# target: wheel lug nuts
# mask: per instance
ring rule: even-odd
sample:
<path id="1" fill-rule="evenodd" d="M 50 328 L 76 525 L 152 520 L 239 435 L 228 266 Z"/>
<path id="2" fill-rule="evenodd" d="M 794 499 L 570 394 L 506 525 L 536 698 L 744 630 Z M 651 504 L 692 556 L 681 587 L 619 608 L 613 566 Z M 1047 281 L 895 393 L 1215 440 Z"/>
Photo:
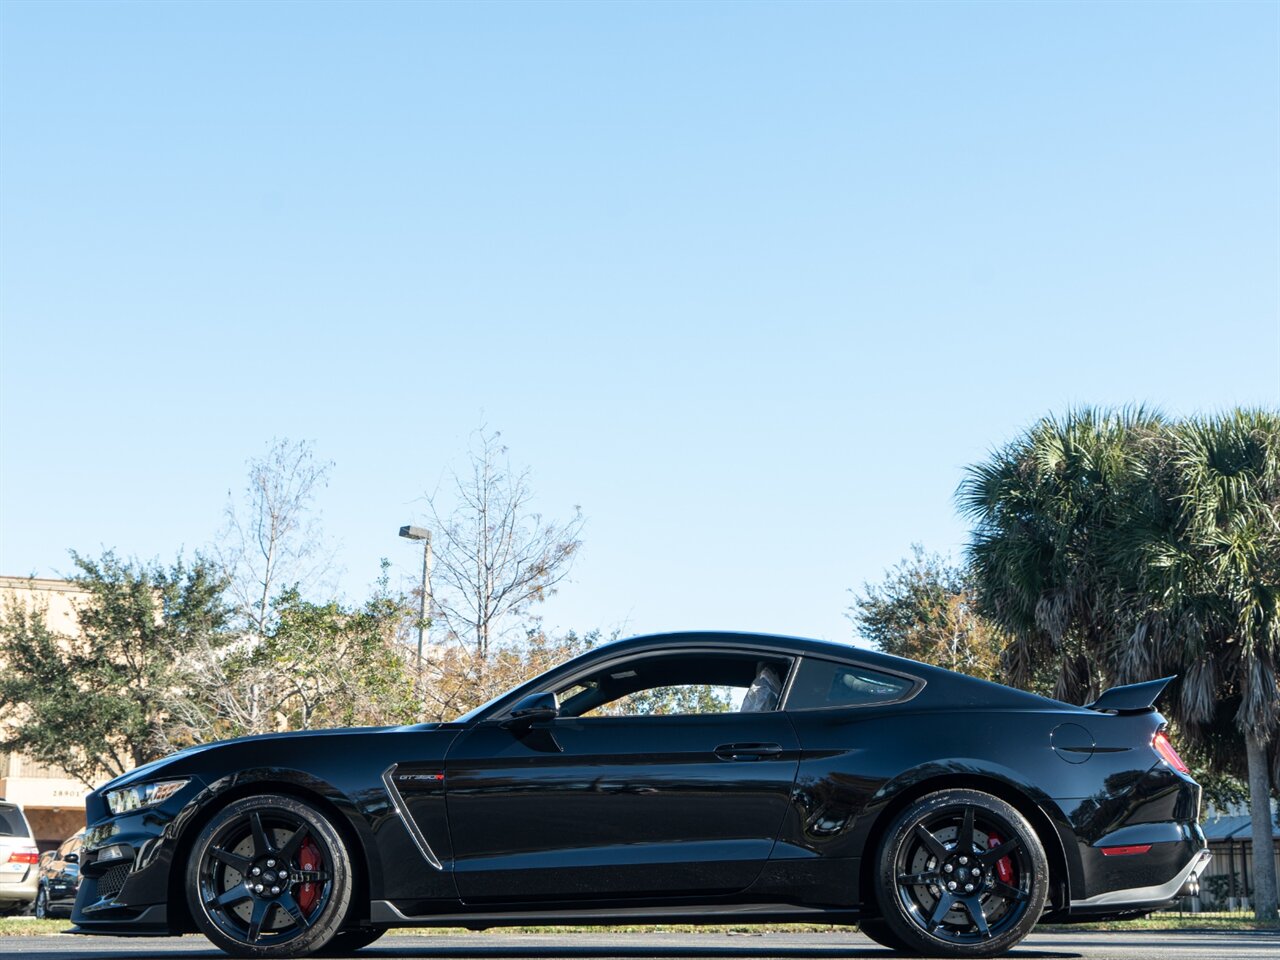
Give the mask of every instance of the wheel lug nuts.
<path id="1" fill-rule="evenodd" d="M 974 885 L 971 883 L 967 883 L 964 888 L 966 892 L 972 892 L 974 889 Z"/>
<path id="2" fill-rule="evenodd" d="M 288 874 L 284 872 L 280 872 L 278 875 L 279 882 L 286 882 L 288 879 Z"/>
<path id="3" fill-rule="evenodd" d="M 980 869 L 976 867 L 971 870 L 972 876 L 976 877 L 980 877 L 982 873 Z"/>
<path id="4" fill-rule="evenodd" d="M 257 893 L 262 893 L 264 888 L 262 884 L 256 884 L 253 889 Z"/>
<path id="5" fill-rule="evenodd" d="M 960 856 L 957 861 L 962 865 L 968 864 L 968 858 L 965 856 Z M 267 864 L 270 865 L 270 860 Z"/>
<path id="6" fill-rule="evenodd" d="M 946 864 L 943 869 L 945 873 L 953 873 L 953 866 L 950 864 Z"/>
<path id="7" fill-rule="evenodd" d="M 252 876 L 258 876 L 261 872 L 260 868 L 257 867 L 253 867 L 250 872 Z"/>
<path id="8" fill-rule="evenodd" d="M 275 859 L 268 859 L 266 862 L 266 866 L 270 868 L 275 866 Z"/>
<path id="9" fill-rule="evenodd" d="M 954 891 L 957 887 L 957 883 L 954 881 L 949 881 L 947 884 L 947 889 Z"/>
<path id="10" fill-rule="evenodd" d="M 271 889 L 271 893 L 274 897 L 274 895 L 279 895 L 281 891 L 281 888 L 277 886 L 273 886 Z"/>

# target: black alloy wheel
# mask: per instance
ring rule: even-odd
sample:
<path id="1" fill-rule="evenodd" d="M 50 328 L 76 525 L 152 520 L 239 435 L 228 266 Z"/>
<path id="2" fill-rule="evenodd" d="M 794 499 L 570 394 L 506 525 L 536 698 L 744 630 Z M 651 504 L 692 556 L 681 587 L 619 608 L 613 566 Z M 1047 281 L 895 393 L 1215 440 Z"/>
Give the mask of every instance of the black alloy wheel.
<path id="1" fill-rule="evenodd" d="M 336 829 L 321 811 L 295 798 L 281 795 L 262 795 L 235 801 L 215 815 L 197 837 L 187 866 L 186 885 L 191 913 L 204 934 L 224 952 L 241 957 L 297 957 L 315 953 L 330 943 L 340 931 L 349 911 L 353 885 L 350 857 Z"/>
<path id="2" fill-rule="evenodd" d="M 1033 828 L 1016 808 L 995 796 L 974 790 L 952 789 L 930 794 L 915 802 L 899 816 L 880 847 L 876 893 L 887 930 L 913 952 L 946 957 L 990 957 L 1006 952 L 1028 934 L 1042 914 L 1048 890 L 1048 866 L 1044 851 Z"/>
<path id="3" fill-rule="evenodd" d="M 34 916 L 38 919 L 50 919 L 48 907 L 48 897 L 46 889 L 42 883 L 38 888 L 33 910 Z"/>

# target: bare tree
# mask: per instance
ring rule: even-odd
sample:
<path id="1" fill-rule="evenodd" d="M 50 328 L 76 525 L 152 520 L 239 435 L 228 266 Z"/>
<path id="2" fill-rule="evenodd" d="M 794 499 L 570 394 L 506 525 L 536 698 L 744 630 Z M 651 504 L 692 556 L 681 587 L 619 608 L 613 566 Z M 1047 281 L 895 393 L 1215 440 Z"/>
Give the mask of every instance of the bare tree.
<path id="1" fill-rule="evenodd" d="M 333 558 L 324 541 L 314 509 L 315 496 L 327 483 L 334 463 L 316 459 L 310 442 L 273 438 L 264 456 L 249 460 L 249 477 L 240 505 L 229 492 L 224 524 L 216 552 L 230 581 L 233 601 L 249 632 L 261 637 L 267 633 L 275 617 L 274 602 L 284 589 L 314 587 L 328 575 Z"/>
<path id="2" fill-rule="evenodd" d="M 568 574 L 579 542 L 583 520 L 580 508 L 575 507 L 573 517 L 564 524 L 546 520 L 531 509 L 532 495 L 528 470 L 513 471 L 498 432 L 486 433 L 482 427 L 470 453 L 469 472 L 452 474 L 455 501 L 446 515 L 436 494 L 427 495 L 436 571 L 431 614 L 432 621 L 443 626 L 447 638 L 468 644 L 482 666 L 487 660 L 493 645 L 511 636 L 525 637 L 537 624 L 532 609 L 548 597 Z"/>

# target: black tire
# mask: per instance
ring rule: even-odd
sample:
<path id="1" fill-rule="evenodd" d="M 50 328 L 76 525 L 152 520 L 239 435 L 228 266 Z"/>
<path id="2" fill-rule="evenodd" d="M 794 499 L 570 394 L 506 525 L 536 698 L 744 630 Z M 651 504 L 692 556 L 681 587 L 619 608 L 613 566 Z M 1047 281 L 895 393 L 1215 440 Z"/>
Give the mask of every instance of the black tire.
<path id="1" fill-rule="evenodd" d="M 858 930 L 876 943 L 898 953 L 912 953 L 910 947 L 892 931 L 884 920 L 879 918 L 872 918 L 858 921 Z"/>
<path id="2" fill-rule="evenodd" d="M 291 796 L 259 795 L 235 801 L 217 813 L 196 838 L 187 866 L 185 882 L 191 915 L 212 943 L 233 957 L 290 958 L 312 955 L 330 944 L 342 928 L 351 906 L 353 883 L 350 855 L 334 825 L 318 809 Z"/>
<path id="3" fill-rule="evenodd" d="M 996 797 L 976 790 L 948 789 L 922 797 L 899 815 L 882 841 L 877 860 L 876 895 L 884 921 L 891 935 L 900 939 L 911 952 L 939 957 L 978 958 L 997 956 L 1010 950 L 1031 931 L 1043 911 L 1049 884 L 1047 857 L 1033 828 L 1015 807 Z"/>
<path id="4" fill-rule="evenodd" d="M 38 919 L 49 919 L 50 917 L 47 892 L 43 885 L 39 885 L 33 907 L 33 914 Z"/>
<path id="5" fill-rule="evenodd" d="M 319 956 L 340 956 L 357 951 L 373 943 L 386 933 L 386 928 L 355 927 L 340 931 L 328 945 L 317 952 Z"/>

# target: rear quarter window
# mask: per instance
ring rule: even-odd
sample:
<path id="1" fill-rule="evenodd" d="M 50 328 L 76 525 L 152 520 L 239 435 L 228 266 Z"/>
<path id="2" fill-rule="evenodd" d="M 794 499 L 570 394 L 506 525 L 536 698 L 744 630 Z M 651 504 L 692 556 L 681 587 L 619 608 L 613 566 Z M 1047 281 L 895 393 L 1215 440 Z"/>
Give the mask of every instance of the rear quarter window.
<path id="1" fill-rule="evenodd" d="M 0 836 L 7 836 L 29 838 L 31 835 L 29 827 L 20 809 L 10 804 L 0 804 Z"/>
<path id="2" fill-rule="evenodd" d="M 856 706 L 890 702 L 906 697 L 915 685 L 910 679 L 854 665 L 805 657 L 801 662 L 786 701 L 786 710 L 796 710 Z"/>

